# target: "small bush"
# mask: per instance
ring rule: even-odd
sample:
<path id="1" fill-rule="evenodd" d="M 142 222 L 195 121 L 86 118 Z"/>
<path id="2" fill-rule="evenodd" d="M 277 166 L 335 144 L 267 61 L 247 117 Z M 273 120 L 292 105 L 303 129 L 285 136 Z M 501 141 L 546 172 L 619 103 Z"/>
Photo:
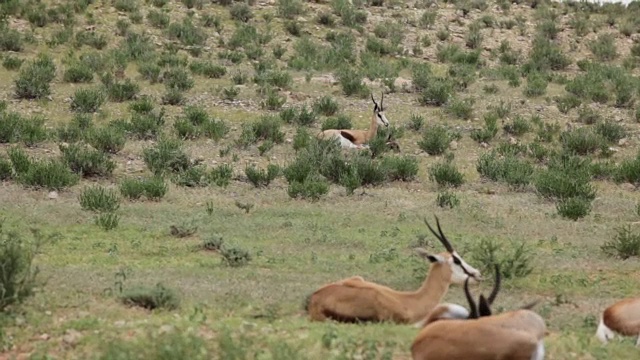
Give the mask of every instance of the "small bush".
<path id="1" fill-rule="evenodd" d="M 100 151 L 92 149 L 88 147 L 77 144 L 72 144 L 68 146 L 59 146 L 62 156 L 62 161 L 68 165 L 73 172 L 83 177 L 95 177 L 93 176 L 105 177 L 111 175 L 116 166 L 114 161 L 106 154 Z"/>
<path id="2" fill-rule="evenodd" d="M 516 116 L 512 122 L 504 125 L 504 131 L 512 135 L 517 136 L 521 136 L 525 134 L 531 130 L 531 126 L 528 120 L 520 116 Z"/>
<path id="3" fill-rule="evenodd" d="M 449 129 L 442 125 L 429 125 L 423 132 L 422 139 L 418 142 L 418 146 L 424 151 L 431 155 L 439 155 L 445 152 L 449 146 L 453 138 Z"/>
<path id="4" fill-rule="evenodd" d="M 329 129 L 352 129 L 353 125 L 351 119 L 346 115 L 339 115 L 335 117 L 330 117 L 326 119 L 323 122 L 321 126 L 321 131 Z"/>
<path id="5" fill-rule="evenodd" d="M 411 156 L 405 156 L 401 157 L 383 157 L 381 165 L 385 172 L 389 181 L 411 181 L 415 179 L 419 170 L 418 166 L 418 162 L 416 158 Z"/>
<path id="6" fill-rule="evenodd" d="M 590 183 L 590 175 L 589 160 L 585 160 L 573 155 L 563 153 L 549 159 L 549 163 L 546 169 L 539 171 L 534 179 L 534 184 L 538 192 L 541 196 L 558 200 L 579 197 L 592 201 L 596 195 L 596 190 Z"/>
<path id="7" fill-rule="evenodd" d="M 156 175 L 162 175 L 168 172 L 175 172 L 175 173 L 186 170 L 191 166 L 190 160 L 182 148 L 182 143 L 181 141 L 165 138 L 157 142 L 154 147 L 145 148 L 143 151 L 143 157 L 148 169 Z"/>
<path id="8" fill-rule="evenodd" d="M 63 162 L 56 160 L 32 160 L 25 156 L 28 162 L 20 165 L 16 163 L 16 158 L 10 153 L 11 160 L 17 175 L 17 181 L 27 187 L 42 188 L 49 190 L 60 190 L 77 184 L 79 180 L 79 176 L 73 173 Z"/>
<path id="9" fill-rule="evenodd" d="M 77 112 L 87 113 L 91 113 L 96 112 L 105 101 L 106 97 L 104 93 L 101 89 L 93 88 L 95 89 L 87 88 L 81 88 L 76 90 L 72 98 L 70 105 L 71 110 Z"/>
<path id="10" fill-rule="evenodd" d="M 120 201 L 115 191 L 106 188 L 101 186 L 94 186 L 90 187 L 86 187 L 79 195 L 79 201 L 82 209 L 97 212 L 113 212 L 119 209 Z"/>
<path id="11" fill-rule="evenodd" d="M 487 143 L 492 140 L 496 136 L 498 132 L 498 128 L 497 124 L 498 116 L 493 112 L 489 112 L 484 115 L 485 126 L 481 129 L 475 129 L 471 131 L 470 136 L 472 139 L 479 143 Z"/>
<path id="12" fill-rule="evenodd" d="M 439 207 L 443 208 L 447 207 L 452 209 L 453 208 L 457 207 L 459 205 L 460 201 L 456 195 L 456 194 L 447 190 L 446 190 L 438 192 L 436 199 L 436 203 Z"/>
<path id="13" fill-rule="evenodd" d="M 115 154 L 119 153 L 124 147 L 126 142 L 126 138 L 123 131 L 117 128 L 108 126 L 106 127 L 92 129 L 86 137 L 86 141 L 93 147 L 96 149 L 106 153 Z"/>
<path id="14" fill-rule="evenodd" d="M 253 19 L 253 14 L 251 9 L 248 4 L 244 3 L 235 3 L 229 10 L 231 18 L 243 22 L 248 22 L 252 17 Z"/>
<path id="15" fill-rule="evenodd" d="M 457 187 L 461 186 L 464 182 L 464 176 L 450 160 L 447 160 L 436 163 L 429 168 L 429 178 L 434 181 L 440 186 L 445 187 Z"/>
<path id="16" fill-rule="evenodd" d="M 627 135 L 625 128 L 621 125 L 617 123 L 610 121 L 605 121 L 597 124 L 595 130 L 596 133 L 600 135 L 604 138 L 610 143 L 617 144 L 619 140 L 624 139 Z"/>
<path id="17" fill-rule="evenodd" d="M 313 104 L 313 108 L 315 112 L 325 116 L 332 116 L 336 114 L 339 110 L 339 104 L 330 96 L 324 96 L 315 100 Z"/>
<path id="18" fill-rule="evenodd" d="M 119 225 L 120 216 L 114 212 L 100 212 L 95 218 L 95 224 L 104 230 L 109 231 L 115 229 Z"/>
<path id="19" fill-rule="evenodd" d="M 513 242 L 501 243 L 493 239 L 485 238 L 476 243 L 475 248 L 472 254 L 472 260 L 476 263 L 481 264 L 481 270 L 485 272 L 489 272 L 493 270 L 495 265 L 498 264 L 503 278 L 508 279 L 512 279 L 525 277 L 531 273 L 533 269 L 531 265 L 533 254 L 533 250 L 522 242 L 518 244 Z"/>
<path id="20" fill-rule="evenodd" d="M 508 155 L 502 158 L 498 157 L 495 151 L 483 154 L 478 160 L 476 168 L 482 177 L 495 181 L 502 181 L 513 187 L 523 187 L 529 184 L 532 179 L 534 171 L 533 165 L 526 161 L 518 159 L 513 155 Z"/>
<path id="21" fill-rule="evenodd" d="M 120 297 L 120 299 L 125 305 L 136 306 L 151 310 L 160 309 L 173 310 L 178 308 L 180 304 L 180 298 L 175 290 L 174 290 L 159 283 L 154 287 L 137 287 L 125 290 Z"/>
<path id="22" fill-rule="evenodd" d="M 44 55 L 39 55 L 36 59 L 29 62 L 26 66 L 22 68 L 18 77 L 14 82 L 15 86 L 15 94 L 18 99 L 39 99 L 50 95 L 51 92 L 50 85 L 55 76 L 56 67 L 51 57 Z"/>
<path id="23" fill-rule="evenodd" d="M 122 82 L 115 82 L 111 84 L 107 87 L 108 97 L 110 101 L 116 102 L 120 102 L 129 101 L 133 99 L 137 96 L 140 91 L 140 86 L 129 79 L 127 79 Z"/>
<path id="24" fill-rule="evenodd" d="M 35 239 L 35 244 L 30 244 L 17 232 L 8 230 L 4 228 L 2 223 L 0 223 L 0 288 L 3 290 L 0 293 L 0 311 L 4 312 L 13 305 L 19 305 L 34 294 L 34 290 L 41 284 L 37 279 L 38 269 L 33 267 L 33 260 L 38 251 L 38 248 L 42 239 L 37 237 Z M 33 234 L 38 235 L 38 231 Z"/>
<path id="25" fill-rule="evenodd" d="M 263 169 L 258 169 L 254 166 L 247 166 L 245 169 L 245 173 L 250 182 L 256 187 L 267 187 L 280 173 L 280 167 L 273 164 L 269 164 L 266 171 Z"/>
<path id="26" fill-rule="evenodd" d="M 0 182 L 2 181 L 6 181 L 11 179 L 13 175 L 13 169 L 12 165 L 10 161 L 2 157 L 0 157 Z"/>
<path id="27" fill-rule="evenodd" d="M 307 176 L 301 181 L 290 181 L 287 192 L 291 198 L 297 198 L 310 199 L 317 202 L 323 195 L 328 193 L 330 185 L 328 181 L 320 177 L 314 176 Z"/>
<path id="28" fill-rule="evenodd" d="M 225 187 L 229 185 L 233 174 L 233 169 L 230 165 L 226 164 L 222 164 L 217 167 L 212 169 L 209 174 L 208 178 L 210 183 L 213 183 L 221 187 Z"/>
<path id="29" fill-rule="evenodd" d="M 606 142 L 604 138 L 590 128 L 579 128 L 577 129 L 563 132 L 560 136 L 561 141 L 564 149 L 570 152 L 580 155 L 585 155 L 594 153 L 598 150 L 601 150 L 606 147 Z"/>
<path id="30" fill-rule="evenodd" d="M 602 251 L 609 256 L 618 257 L 622 259 L 627 259 L 634 256 L 639 258 L 640 254 L 640 235 L 631 231 L 630 224 L 616 229 L 616 234 L 613 239 L 604 243 L 601 247 Z"/>
<path id="31" fill-rule="evenodd" d="M 567 218 L 575 221 L 586 216 L 590 213 L 591 209 L 591 201 L 582 197 L 575 197 L 560 199 L 556 206 L 559 215 L 565 218 Z"/>
<path id="32" fill-rule="evenodd" d="M 65 71 L 63 75 L 63 81 L 70 83 L 88 83 L 93 81 L 94 76 L 94 72 L 92 68 L 87 64 L 83 62 L 76 62 L 78 63 L 71 64 Z"/>
<path id="33" fill-rule="evenodd" d="M 252 259 L 250 252 L 242 248 L 238 247 L 223 246 L 221 252 L 223 263 L 231 267 L 240 267 L 248 264 Z"/>
<path id="34" fill-rule="evenodd" d="M 158 176 L 152 176 L 154 177 L 136 179 L 130 178 L 125 178 L 120 184 L 120 192 L 122 196 L 132 200 L 136 200 L 140 198 L 144 195 L 148 200 L 159 200 L 167 193 L 168 188 L 163 178 Z"/>

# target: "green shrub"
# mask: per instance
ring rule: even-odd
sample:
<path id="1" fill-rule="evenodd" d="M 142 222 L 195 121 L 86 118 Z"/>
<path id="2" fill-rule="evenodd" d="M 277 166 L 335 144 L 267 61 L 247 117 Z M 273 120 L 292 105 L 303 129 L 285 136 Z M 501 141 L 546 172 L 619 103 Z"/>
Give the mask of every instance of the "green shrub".
<path id="1" fill-rule="evenodd" d="M 242 248 L 238 247 L 223 246 L 220 253 L 222 256 L 223 263 L 231 267 L 238 267 L 243 266 L 248 264 L 252 259 L 250 252 Z"/>
<path id="2" fill-rule="evenodd" d="M 487 143 L 492 140 L 496 136 L 498 132 L 498 128 L 497 124 L 498 116 L 493 112 L 489 112 L 484 115 L 484 120 L 485 124 L 484 128 L 480 129 L 473 129 L 470 134 L 470 137 L 474 140 L 479 143 Z"/>
<path id="3" fill-rule="evenodd" d="M 616 234 L 613 239 L 604 243 L 601 248 L 604 253 L 610 256 L 618 257 L 622 259 L 627 259 L 634 256 L 639 258 L 640 254 L 640 235 L 631 231 L 630 224 L 616 229 Z"/>
<path id="4" fill-rule="evenodd" d="M 26 67 L 22 67 L 18 78 L 14 81 L 16 97 L 20 99 L 38 99 L 43 98 L 51 94 L 50 84 L 55 76 L 56 67 L 51 57 L 47 55 L 38 55 L 37 58 L 27 63 Z"/>
<path id="5" fill-rule="evenodd" d="M 521 136 L 525 134 L 531 130 L 531 126 L 528 120 L 520 116 L 516 116 L 511 123 L 505 124 L 503 128 L 505 132 L 515 136 Z"/>
<path id="6" fill-rule="evenodd" d="M 108 97 L 110 101 L 119 102 L 129 101 L 133 99 L 137 96 L 140 91 L 140 86 L 129 79 L 125 79 L 122 83 L 117 81 L 107 86 Z"/>
<path id="7" fill-rule="evenodd" d="M 33 232 L 36 236 L 34 245 L 29 243 L 17 232 L 8 230 L 0 222 L 0 288 L 2 288 L 2 292 L 0 292 L 0 311 L 6 312 L 8 308 L 22 303 L 34 294 L 37 287 L 42 284 L 36 279 L 39 272 L 38 268 L 33 268 L 33 260 L 43 239 L 39 237 L 40 232 Z"/>
<path id="8" fill-rule="evenodd" d="M 90 145 L 96 149 L 106 153 L 115 154 L 119 153 L 124 147 L 126 142 L 126 138 L 124 132 L 117 128 L 108 126 L 106 127 L 96 128 L 92 129 L 86 136 L 86 140 Z"/>
<path id="9" fill-rule="evenodd" d="M 279 175 L 281 170 L 279 166 L 274 164 L 268 164 L 266 171 L 263 169 L 257 169 L 254 165 L 245 167 L 245 173 L 250 182 L 256 187 L 266 187 Z"/>
<path id="10" fill-rule="evenodd" d="M 479 157 L 476 168 L 482 177 L 495 181 L 499 181 L 504 182 L 513 187 L 523 187 L 527 185 L 531 182 L 534 171 L 533 165 L 524 160 L 521 160 L 510 154 L 499 159 L 495 151 L 485 153 Z"/>
<path id="11" fill-rule="evenodd" d="M 580 155 L 585 155 L 594 153 L 598 150 L 606 149 L 606 141 L 603 136 L 597 133 L 590 128 L 576 128 L 578 129 L 563 132 L 560 136 L 563 148 L 567 151 Z"/>
<path id="12" fill-rule="evenodd" d="M 222 164 L 217 167 L 211 170 L 208 177 L 210 182 L 215 184 L 221 187 L 225 187 L 229 185 L 233 175 L 233 168 L 228 164 Z"/>
<path id="13" fill-rule="evenodd" d="M 106 154 L 98 150 L 95 150 L 88 147 L 77 144 L 71 144 L 67 146 L 60 145 L 59 148 L 61 152 L 63 162 L 75 173 L 83 177 L 92 177 L 96 176 L 101 177 L 106 177 L 111 175 L 116 166 L 114 161 Z"/>
<path id="14" fill-rule="evenodd" d="M 604 138 L 610 143 L 617 144 L 619 140 L 623 139 L 628 135 L 623 125 L 610 121 L 604 121 L 597 124 L 595 128 L 595 132 L 600 135 Z"/>
<path id="15" fill-rule="evenodd" d="M 391 181 L 411 181 L 415 179 L 419 170 L 418 166 L 418 162 L 416 158 L 412 156 L 405 156 L 401 157 L 384 157 L 382 160 L 382 167 L 387 176 L 387 179 Z"/>
<path id="16" fill-rule="evenodd" d="M 37 188 L 43 188 L 49 190 L 60 190 L 77 184 L 79 180 L 79 176 L 70 171 L 66 164 L 58 160 L 33 160 L 28 158 L 25 153 L 20 159 L 24 161 L 25 157 L 27 162 L 17 163 L 18 156 L 15 156 L 16 153 L 9 153 L 16 174 L 16 180 L 23 185 L 27 187 Z"/>
<path id="17" fill-rule="evenodd" d="M 11 162 L 7 159 L 0 157 L 0 182 L 10 180 L 13 176 L 13 168 Z"/>
<path id="18" fill-rule="evenodd" d="M 453 139 L 453 137 L 449 129 L 442 125 L 429 125 L 423 132 L 422 139 L 418 143 L 419 147 L 430 155 L 439 155 L 445 152 Z"/>
<path id="19" fill-rule="evenodd" d="M 434 181 L 440 186 L 445 187 L 457 187 L 461 186 L 464 182 L 464 176 L 450 160 L 446 159 L 431 166 L 428 170 L 429 174 L 429 178 Z"/>
<path id="20" fill-rule="evenodd" d="M 194 187 L 198 186 L 203 187 L 208 184 L 206 166 L 202 165 L 195 165 L 179 171 L 174 174 L 172 178 L 173 182 L 179 186 Z"/>
<path id="21" fill-rule="evenodd" d="M 96 112 L 105 101 L 106 97 L 104 93 L 101 89 L 93 88 L 81 88 L 76 90 L 72 98 L 70 105 L 71 110 L 77 112 L 87 113 L 91 113 Z"/>
<path id="22" fill-rule="evenodd" d="M 120 201 L 115 191 L 106 188 L 98 185 L 95 186 L 85 187 L 79 195 L 79 201 L 82 209 L 102 213 L 109 212 L 113 212 L 119 209 Z"/>
<path id="23" fill-rule="evenodd" d="M 319 200 L 324 195 L 328 193 L 330 185 L 328 181 L 320 177 L 314 176 L 308 176 L 302 181 L 290 181 L 288 188 L 288 195 L 293 198 L 297 198 L 310 199 L 314 201 Z"/>
<path id="24" fill-rule="evenodd" d="M 69 65 L 65 70 L 63 77 L 63 82 L 74 83 L 88 83 L 93 81 L 94 76 L 94 72 L 92 68 L 87 64 L 83 62 L 78 62 Z"/>
<path id="25" fill-rule="evenodd" d="M 577 196 L 575 197 L 560 199 L 556 205 L 557 210 L 559 215 L 563 217 L 576 221 L 580 218 L 587 216 L 591 210 L 591 201 L 582 197 Z"/>
<path id="26" fill-rule="evenodd" d="M 187 169 L 192 165 L 190 160 L 182 148 L 182 142 L 180 141 L 167 138 L 163 138 L 156 143 L 155 146 L 143 149 L 143 157 L 148 169 L 156 175 L 162 175 L 168 172 L 179 172 Z"/>
<path id="27" fill-rule="evenodd" d="M 503 278 L 508 279 L 520 278 L 525 277 L 531 273 L 533 269 L 531 264 L 533 257 L 533 249 L 524 242 L 515 243 L 513 242 L 502 242 L 489 238 L 482 238 L 475 246 L 472 256 L 474 263 L 480 264 L 482 271 L 489 272 L 493 270 L 495 265 L 499 265 L 501 274 Z"/>
<path id="28" fill-rule="evenodd" d="M 436 203 L 439 207 L 443 208 L 447 207 L 452 209 L 453 208 L 458 206 L 460 202 L 460 201 L 456 195 L 456 194 L 447 190 L 446 190 L 438 192 L 436 199 Z"/>
<path id="29" fill-rule="evenodd" d="M 103 229 L 103 230 L 108 231 L 115 229 L 119 225 L 120 216 L 114 212 L 100 212 L 95 218 L 95 224 Z"/>
<path id="30" fill-rule="evenodd" d="M 579 197 L 592 201 L 596 195 L 596 190 L 590 183 L 590 175 L 589 160 L 578 157 L 570 154 L 563 153 L 550 158 L 547 168 L 539 171 L 534 179 L 534 184 L 539 194 L 544 197 L 561 200 L 570 198 Z"/>
<path id="31" fill-rule="evenodd" d="M 339 112 L 339 104 L 330 96 L 323 96 L 323 97 L 316 99 L 313 104 L 313 108 L 315 112 L 325 116 L 332 116 Z"/>
<path id="32" fill-rule="evenodd" d="M 150 200 L 159 200 L 167 193 L 168 188 L 163 178 L 158 176 L 154 176 L 152 177 L 135 179 L 133 178 L 125 178 L 120 184 L 120 191 L 121 195 L 129 199 L 134 200 L 141 198 L 143 195 Z"/>
<path id="33" fill-rule="evenodd" d="M 121 294 L 120 299 L 125 305 L 136 306 L 151 310 L 160 309 L 173 310 L 178 308 L 180 304 L 180 298 L 175 290 L 167 287 L 158 282 L 155 287 L 143 287 L 143 286 L 127 289 Z"/>
<path id="34" fill-rule="evenodd" d="M 350 117 L 347 115 L 342 114 L 337 116 L 328 118 L 324 120 L 321 126 L 321 131 L 329 129 L 352 129 L 353 126 Z"/>

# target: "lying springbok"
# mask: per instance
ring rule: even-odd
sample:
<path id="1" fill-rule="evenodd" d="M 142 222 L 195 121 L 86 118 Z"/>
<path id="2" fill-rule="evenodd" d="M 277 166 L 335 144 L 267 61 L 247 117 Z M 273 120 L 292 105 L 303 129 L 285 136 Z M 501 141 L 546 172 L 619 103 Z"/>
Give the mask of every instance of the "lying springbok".
<path id="1" fill-rule="evenodd" d="M 487 299 L 481 294 L 478 307 L 470 294 L 467 281 L 464 287 L 470 311 L 459 305 L 451 304 L 442 304 L 435 308 L 425 322 L 425 326 L 419 333 L 411 346 L 412 360 L 460 360 L 464 359 L 485 360 L 497 360 L 501 359 L 518 360 L 544 360 L 544 344 L 543 340 L 546 333 L 546 326 L 544 320 L 536 313 L 530 310 L 537 302 L 532 303 L 518 310 L 508 312 L 493 316 L 490 307 L 498 292 L 500 280 L 499 268 L 496 266 L 496 281 L 491 295 Z"/>
<path id="2" fill-rule="evenodd" d="M 346 148 L 355 148 L 362 149 L 372 139 L 376 136 L 378 126 L 382 126 L 389 127 L 389 122 L 384 114 L 383 101 L 384 92 L 383 92 L 379 106 L 371 93 L 371 98 L 374 104 L 373 116 L 371 121 L 370 128 L 366 130 L 336 129 L 328 129 L 321 132 L 316 136 L 320 139 L 334 139 L 339 140 L 341 147 Z"/>
<path id="3" fill-rule="evenodd" d="M 616 333 L 623 336 L 638 336 L 636 347 L 640 347 L 640 297 L 630 298 L 621 300 L 611 305 L 604 310 L 601 316 L 599 324 L 596 333 L 597 338 L 605 344 L 614 338 Z"/>
<path id="4" fill-rule="evenodd" d="M 403 324 L 414 324 L 426 318 L 435 306 L 439 304 L 447 292 L 451 283 L 462 284 L 469 278 L 475 283 L 481 280 L 481 272 L 466 263 L 454 249 L 442 231 L 437 216 L 438 235 L 425 219 L 425 223 L 429 229 L 440 241 L 447 251 L 439 254 L 432 254 L 421 248 L 416 249 L 419 255 L 431 262 L 428 274 L 421 287 L 415 291 L 397 291 L 385 286 L 366 281 L 361 276 L 355 276 L 322 286 L 308 297 L 305 309 L 312 321 L 322 321 L 329 319 L 341 322 L 373 322 L 386 321 Z"/>

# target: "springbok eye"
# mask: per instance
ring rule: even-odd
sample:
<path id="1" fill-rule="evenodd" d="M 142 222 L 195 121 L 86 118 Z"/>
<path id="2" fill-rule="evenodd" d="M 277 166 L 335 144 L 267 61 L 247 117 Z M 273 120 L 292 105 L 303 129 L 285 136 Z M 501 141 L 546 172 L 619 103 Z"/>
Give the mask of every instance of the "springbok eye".
<path id="1" fill-rule="evenodd" d="M 461 260 L 458 258 L 454 256 L 453 259 L 454 264 L 461 266 L 462 264 L 461 265 Z"/>

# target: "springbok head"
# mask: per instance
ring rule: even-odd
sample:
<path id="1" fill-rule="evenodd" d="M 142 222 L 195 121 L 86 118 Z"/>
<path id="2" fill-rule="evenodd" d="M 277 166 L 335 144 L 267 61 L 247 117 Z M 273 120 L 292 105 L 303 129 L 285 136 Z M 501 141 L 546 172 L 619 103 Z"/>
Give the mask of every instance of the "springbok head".
<path id="1" fill-rule="evenodd" d="M 383 102 L 384 93 L 381 94 L 381 100 L 379 105 L 375 100 L 373 96 L 373 94 L 371 94 L 371 98 L 374 104 L 374 114 L 376 117 L 377 122 L 379 126 L 389 127 L 389 122 L 384 113 Z"/>
<path id="2" fill-rule="evenodd" d="M 447 251 L 439 254 L 430 254 L 427 250 L 419 248 L 415 250 L 421 255 L 432 263 L 447 264 L 451 269 L 452 273 L 450 282 L 455 284 L 462 285 L 468 280 L 474 283 L 476 283 L 482 280 L 481 272 L 467 263 L 454 249 L 450 242 L 443 233 L 440 226 L 438 217 L 435 216 L 438 230 L 438 233 L 432 228 L 425 218 L 424 222 L 435 237 L 438 238 Z"/>
<path id="3" fill-rule="evenodd" d="M 479 297 L 479 301 L 477 307 L 473 298 L 470 293 L 468 286 L 468 278 L 464 284 L 464 290 L 466 298 L 469 304 L 469 319 L 476 319 L 480 317 L 488 316 L 492 315 L 491 307 L 500 289 L 501 279 L 500 269 L 498 263 L 495 266 L 495 280 L 493 289 L 491 293 L 488 298 L 485 298 L 483 293 Z"/>

